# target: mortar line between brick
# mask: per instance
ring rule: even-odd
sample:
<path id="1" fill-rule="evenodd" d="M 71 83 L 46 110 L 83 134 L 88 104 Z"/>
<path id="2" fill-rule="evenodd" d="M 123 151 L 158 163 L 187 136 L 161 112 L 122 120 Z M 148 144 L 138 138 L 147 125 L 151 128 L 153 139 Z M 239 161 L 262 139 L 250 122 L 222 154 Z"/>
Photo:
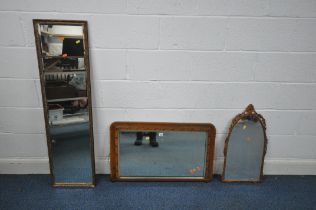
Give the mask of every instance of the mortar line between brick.
<path id="1" fill-rule="evenodd" d="M 173 111 L 233 111 L 240 112 L 244 110 L 244 107 L 223 108 L 178 108 L 174 107 L 170 108 L 158 107 L 150 107 L 152 108 L 144 107 L 108 107 L 106 106 L 102 107 L 96 106 L 91 107 L 94 109 L 101 110 L 127 110 L 127 111 L 132 110 L 136 110 L 157 111 L 164 111 L 168 110 Z M 312 112 L 316 112 L 316 109 L 287 109 L 267 108 L 257 108 L 256 111 L 260 113 L 261 112 Z M 32 110 L 36 110 L 40 111 L 44 108 L 40 107 L 26 107 L 6 106 L 0 106 L 0 109 L 7 109 Z"/>
<path id="2" fill-rule="evenodd" d="M 212 53 L 252 53 L 273 54 L 316 54 L 316 51 L 268 51 L 248 50 L 206 50 L 186 49 L 152 49 L 132 48 L 111 48 L 95 47 L 91 47 L 90 50 L 94 50 L 115 51 L 122 51 L 127 50 L 132 51 L 136 51 L 157 52 L 186 52 L 191 53 L 189 52 Z M 35 49 L 35 46 L 14 46 L 0 45 L 0 48 L 10 48 L 15 49 L 13 48 L 22 49 Z"/>
<path id="3" fill-rule="evenodd" d="M 58 15 L 58 14 L 67 15 L 96 15 L 117 16 L 144 16 L 159 17 L 170 18 L 168 17 L 189 18 L 225 18 L 229 17 L 236 18 L 248 18 L 269 19 L 316 19 L 316 17 L 308 16 L 304 17 L 296 16 L 263 16 L 241 15 L 229 15 L 225 14 L 219 15 L 200 15 L 198 14 L 194 15 L 172 14 L 148 14 L 144 13 L 140 14 L 124 13 L 103 13 L 91 11 L 92 12 L 71 12 L 63 11 L 59 12 L 54 10 L 52 11 L 33 11 L 13 10 L 0 10 L 0 13 L 27 13 L 25 14 L 32 13 L 50 13 Z"/>

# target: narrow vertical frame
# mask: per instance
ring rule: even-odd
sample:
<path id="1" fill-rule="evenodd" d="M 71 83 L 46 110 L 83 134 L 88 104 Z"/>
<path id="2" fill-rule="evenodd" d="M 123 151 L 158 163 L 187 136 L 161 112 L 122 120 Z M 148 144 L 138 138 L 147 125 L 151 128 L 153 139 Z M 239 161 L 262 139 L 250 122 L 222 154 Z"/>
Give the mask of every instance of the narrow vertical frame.
<path id="1" fill-rule="evenodd" d="M 48 153 L 50 170 L 51 184 L 54 187 L 94 187 L 96 183 L 95 176 L 95 159 L 94 146 L 93 125 L 92 102 L 91 90 L 90 69 L 89 54 L 88 31 L 88 25 L 87 21 L 81 20 L 59 20 L 37 19 L 33 19 L 33 25 L 35 40 L 37 55 L 39 72 L 39 76 L 41 85 L 42 98 L 44 115 L 46 135 L 47 144 L 48 148 Z M 88 101 L 89 119 L 89 139 L 91 162 L 92 178 L 91 182 L 83 182 L 85 183 L 77 182 L 73 182 L 69 183 L 65 182 L 55 182 L 53 159 L 52 150 L 52 144 L 51 139 L 49 133 L 48 110 L 47 101 L 45 90 L 44 65 L 43 67 L 42 54 L 41 40 L 38 31 L 38 27 L 40 24 L 43 25 L 47 24 L 58 25 L 83 26 L 84 60 L 86 76 L 86 88 Z"/>

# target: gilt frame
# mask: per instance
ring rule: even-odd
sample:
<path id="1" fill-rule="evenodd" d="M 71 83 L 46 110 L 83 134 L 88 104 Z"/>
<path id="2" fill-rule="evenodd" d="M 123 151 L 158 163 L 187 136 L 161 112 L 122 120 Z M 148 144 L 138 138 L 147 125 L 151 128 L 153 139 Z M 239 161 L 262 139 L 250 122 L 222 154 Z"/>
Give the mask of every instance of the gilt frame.
<path id="1" fill-rule="evenodd" d="M 207 182 L 211 181 L 213 175 L 213 171 L 214 151 L 215 143 L 216 129 L 214 125 L 209 123 L 178 123 L 156 122 L 113 122 L 110 127 L 110 158 L 111 180 L 114 181 L 147 181 L 145 182 L 156 181 L 160 182 L 163 181 L 178 181 L 185 182 L 183 181 L 200 182 Z M 121 177 L 119 174 L 119 160 L 118 156 L 119 146 L 119 132 L 122 131 L 136 131 L 134 130 L 151 131 L 157 130 L 162 131 L 203 131 L 207 132 L 208 136 L 206 145 L 205 162 L 205 173 L 203 178 L 187 177 Z"/>
<path id="2" fill-rule="evenodd" d="M 267 144 L 268 142 L 266 132 L 266 122 L 262 115 L 257 113 L 255 110 L 254 106 L 250 103 L 245 110 L 241 113 L 235 116 L 232 120 L 231 125 L 230 125 L 228 134 L 225 140 L 224 151 L 223 150 L 224 156 L 224 162 L 221 179 L 222 182 L 247 182 L 254 183 L 261 182 L 263 178 L 263 172 L 264 160 L 267 149 Z M 244 180 L 228 180 L 224 178 L 225 176 L 226 163 L 227 155 L 227 151 L 228 145 L 232 131 L 235 126 L 240 120 L 244 119 L 249 118 L 249 117 L 254 118 L 259 121 L 263 129 L 264 137 L 264 143 L 263 154 L 261 159 L 260 176 L 259 180 L 258 181 Z"/>

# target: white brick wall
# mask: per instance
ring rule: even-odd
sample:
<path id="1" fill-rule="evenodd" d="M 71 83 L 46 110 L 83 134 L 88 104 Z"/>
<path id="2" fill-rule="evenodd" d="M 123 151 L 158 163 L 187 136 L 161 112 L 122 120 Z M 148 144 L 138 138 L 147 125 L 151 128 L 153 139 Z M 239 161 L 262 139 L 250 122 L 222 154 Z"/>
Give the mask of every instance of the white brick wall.
<path id="1" fill-rule="evenodd" d="M 269 141 L 265 173 L 272 174 L 316 174 L 316 0 L 121 0 L 59 1 L 3 0 L 0 5 L 0 146 L 0 173 L 48 173 L 47 153 L 40 87 L 33 31 L 32 19 L 69 19 L 88 20 L 90 41 L 95 147 L 98 173 L 109 173 L 107 158 L 109 154 L 109 125 L 114 121 L 212 122 L 217 127 L 216 150 L 216 172 L 220 172 L 223 154 L 223 146 L 230 120 L 250 103 L 254 104 L 258 111 L 266 118 Z"/>
<path id="2" fill-rule="evenodd" d="M 225 37 L 227 33 L 226 28 L 227 22 L 227 18 L 223 18 L 189 17 L 173 17 L 169 18 L 161 18 L 160 27 L 160 49 L 171 49 L 194 50 L 223 50 L 225 47 Z"/>
<path id="3" fill-rule="evenodd" d="M 293 18 L 289 19 L 268 18 L 270 19 L 254 18 L 230 18 L 228 25 L 228 32 L 226 43 L 226 49 L 229 50 L 261 51 L 269 51 L 267 52 L 276 51 L 295 52 L 299 51 L 308 52 L 316 52 L 316 19 L 297 19 Z"/>

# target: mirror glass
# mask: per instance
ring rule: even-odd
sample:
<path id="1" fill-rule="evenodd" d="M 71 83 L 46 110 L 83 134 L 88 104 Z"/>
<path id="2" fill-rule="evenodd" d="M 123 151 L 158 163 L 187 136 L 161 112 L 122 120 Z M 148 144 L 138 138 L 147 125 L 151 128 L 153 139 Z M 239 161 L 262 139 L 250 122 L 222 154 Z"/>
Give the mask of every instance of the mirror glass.
<path id="1" fill-rule="evenodd" d="M 72 56 L 84 56 L 83 31 L 83 26 L 63 25 L 45 24 L 41 24 L 39 27 L 41 38 L 41 44 L 42 54 L 48 57 L 61 56 L 65 57 Z M 66 61 L 66 63 L 68 62 L 70 61 Z"/>
<path id="2" fill-rule="evenodd" d="M 123 177 L 204 177 L 205 173 L 206 149 L 208 134 L 207 132 L 179 131 L 141 131 L 119 131 L 119 175 Z"/>
<path id="3" fill-rule="evenodd" d="M 60 20 L 55 25 L 53 21 L 35 21 L 35 34 L 39 56 L 41 80 L 43 96 L 43 101 L 46 113 L 46 123 L 50 157 L 51 170 L 53 177 L 53 185 L 63 186 L 89 185 L 94 185 L 94 158 L 92 133 L 92 122 L 90 118 L 91 106 L 90 94 L 87 89 L 90 84 L 88 77 L 89 71 L 87 59 L 86 51 L 84 30 L 85 24 L 77 21 L 76 23 L 62 24 Z"/>
<path id="4" fill-rule="evenodd" d="M 261 176 L 262 158 L 263 160 L 265 141 L 265 132 L 260 122 L 257 118 L 253 117 L 241 119 L 235 125 L 232 130 L 229 139 L 227 146 L 226 163 L 225 167 L 224 180 L 239 181 L 259 181 Z"/>

